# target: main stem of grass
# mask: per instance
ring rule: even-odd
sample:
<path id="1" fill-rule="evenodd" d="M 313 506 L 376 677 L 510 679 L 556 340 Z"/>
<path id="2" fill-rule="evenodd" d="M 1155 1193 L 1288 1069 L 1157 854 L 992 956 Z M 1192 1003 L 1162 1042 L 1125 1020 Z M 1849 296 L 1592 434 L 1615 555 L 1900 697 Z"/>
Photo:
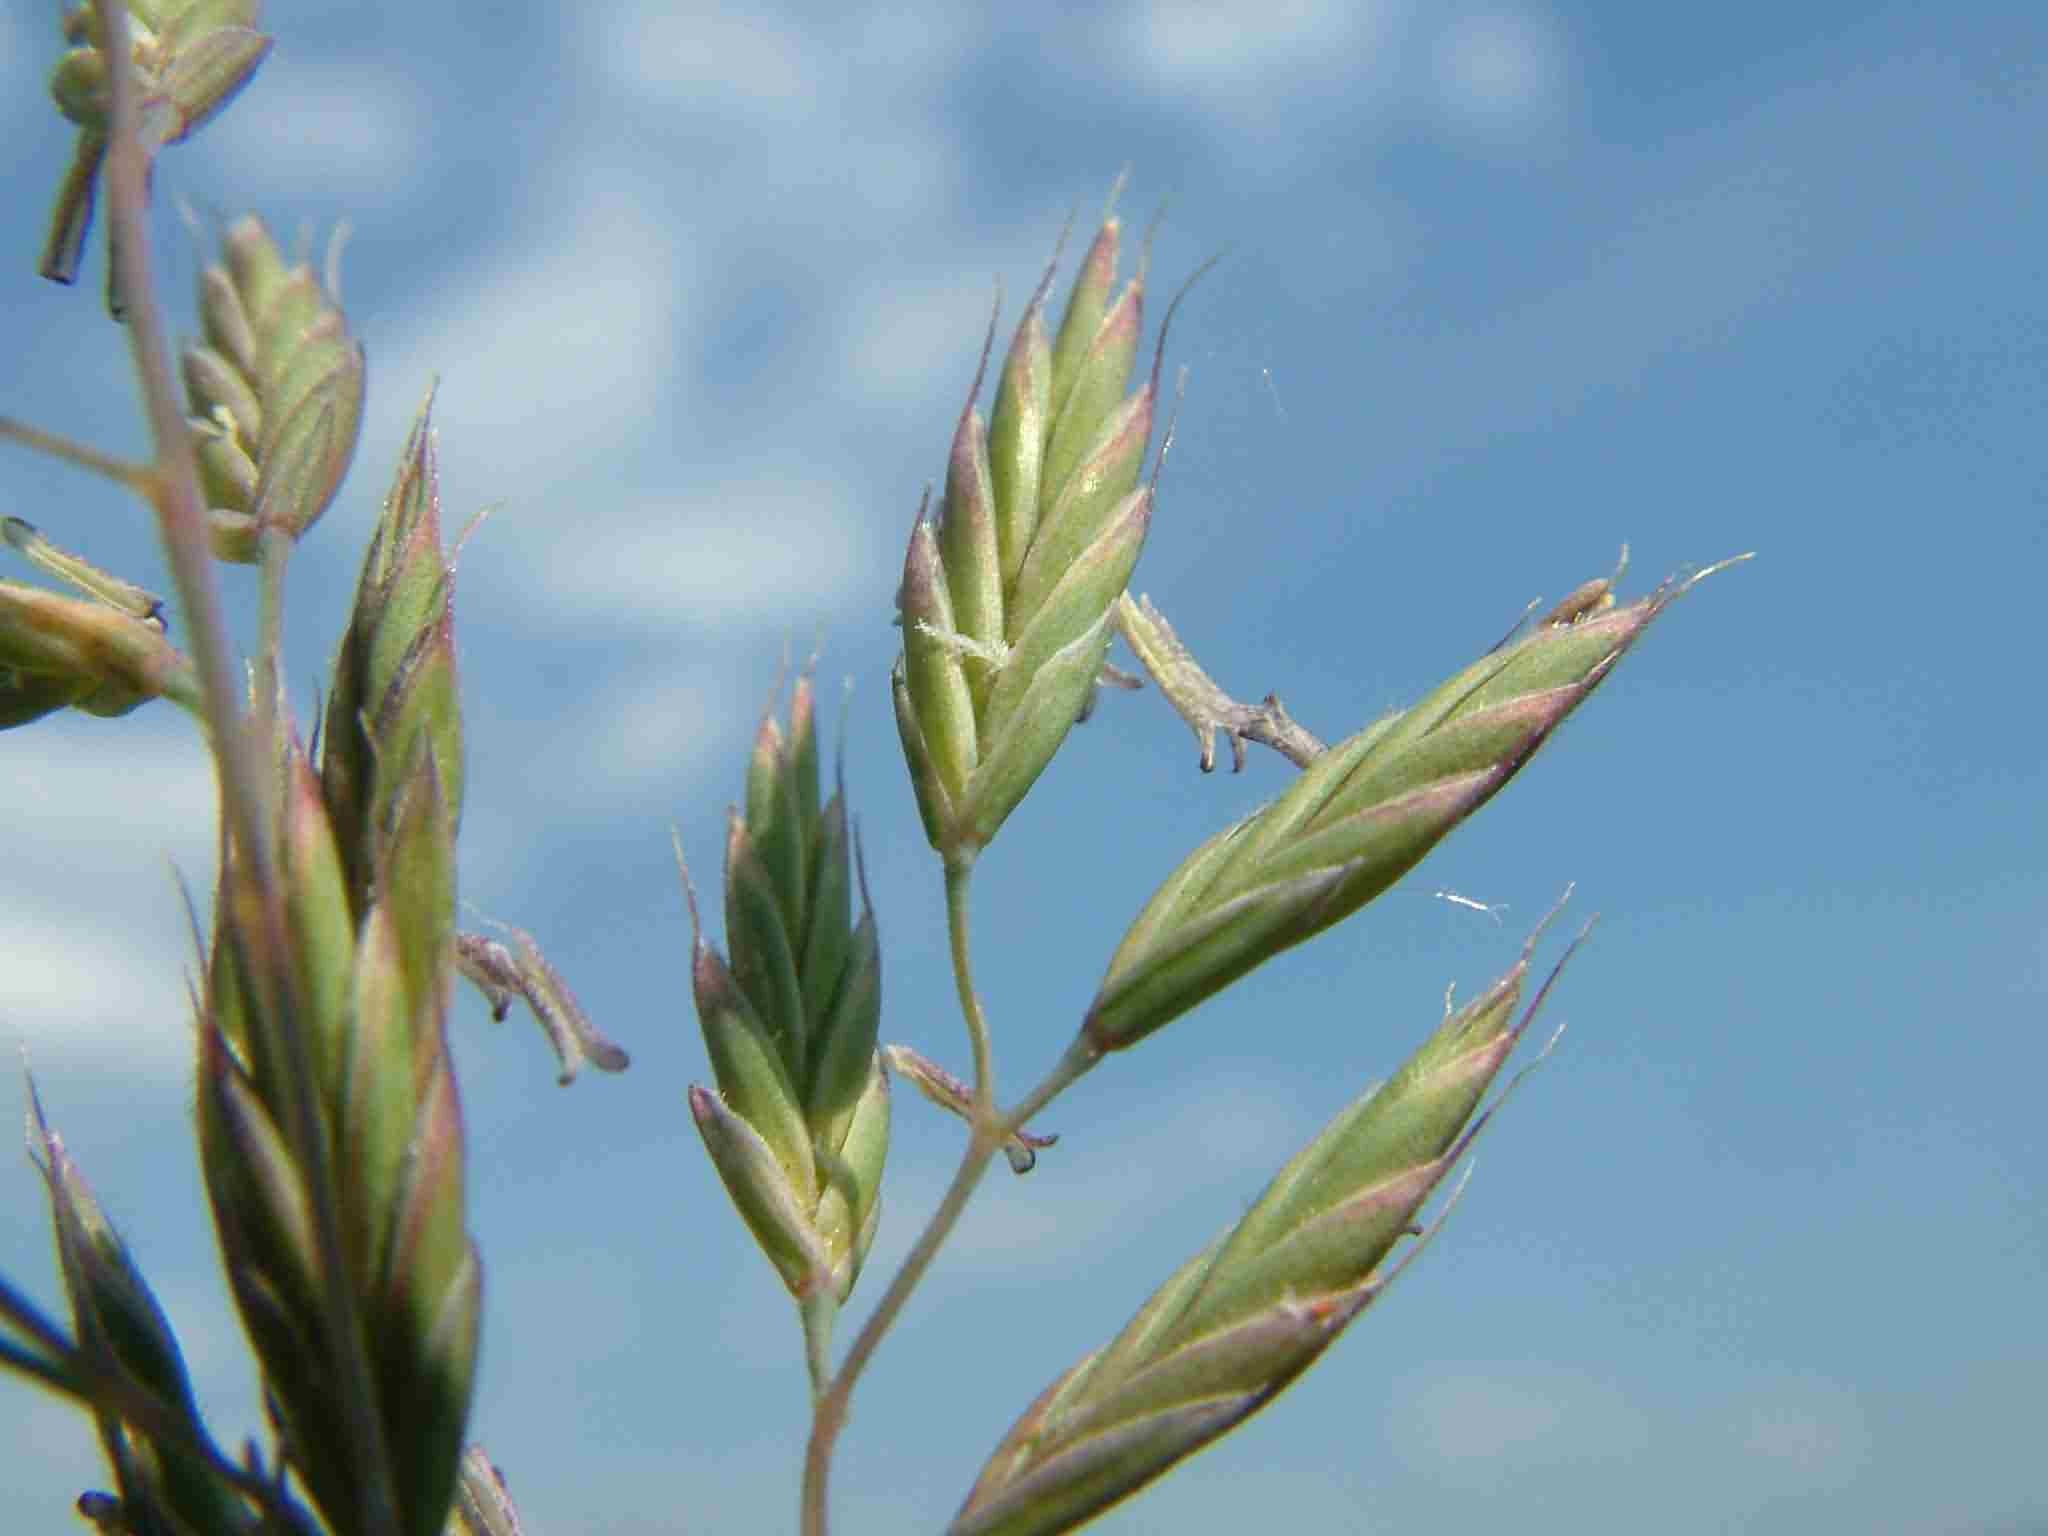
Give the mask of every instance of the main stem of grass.
<path id="1" fill-rule="evenodd" d="M 262 890 L 263 962 L 250 968 L 259 987 L 290 989 L 292 965 L 268 837 L 268 745 L 244 729 L 214 572 L 191 443 L 175 393 L 170 353 L 150 266 L 146 209 L 147 155 L 140 141 L 128 13 L 119 0 L 94 0 L 109 68 L 111 143 L 105 169 L 113 281 L 121 297 L 155 449 L 153 502 L 199 670 L 225 819 L 233 828 L 232 842 Z M 274 995 L 259 1000 L 281 1027 L 292 1084 L 285 1127 L 306 1174 L 320 1253 L 324 1310 L 336 1347 L 339 1391 L 366 1483 L 363 1494 L 370 1530 L 397 1532 L 397 1494 L 375 1409 L 366 1350 L 343 1256 L 329 1157 L 313 1099 L 311 1053 L 293 999 Z"/>
<path id="2" fill-rule="evenodd" d="M 260 756 L 238 728 L 241 695 L 228 645 L 189 434 L 176 396 L 170 351 L 151 273 L 146 216 L 147 155 L 141 145 L 127 12 L 121 4 L 98 0 L 98 12 L 109 66 L 111 143 L 104 169 L 114 279 L 125 303 L 127 328 L 155 452 L 148 487 L 200 677 L 225 813 L 234 819 L 236 841 L 254 857 L 267 862 Z"/>
<path id="3" fill-rule="evenodd" d="M 976 1073 L 974 1127 L 950 1187 L 855 1341 L 831 1385 L 817 1403 L 805 1462 L 802 1502 L 803 1536 L 826 1536 L 830 1459 L 845 1423 L 852 1388 L 953 1229 L 1002 1142 L 999 1118 L 994 1112 L 992 1070 L 988 1028 L 972 986 L 968 929 L 970 864 L 947 863 L 946 876 L 948 923 L 956 987 L 972 1045 Z"/>

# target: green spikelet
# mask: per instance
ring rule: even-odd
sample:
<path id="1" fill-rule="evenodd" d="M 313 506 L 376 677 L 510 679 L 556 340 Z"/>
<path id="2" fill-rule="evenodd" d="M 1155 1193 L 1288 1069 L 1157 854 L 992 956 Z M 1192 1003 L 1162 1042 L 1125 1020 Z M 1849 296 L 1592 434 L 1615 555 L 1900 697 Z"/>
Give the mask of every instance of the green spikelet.
<path id="1" fill-rule="evenodd" d="M 1632 604 L 1544 624 L 1473 663 L 1409 710 L 1380 721 L 1319 754 L 1279 799 L 1213 837 L 1187 858 L 1146 904 L 1115 952 L 1083 1024 L 1083 1037 L 1098 1051 L 1118 1050 L 1134 1044 L 1272 957 L 1343 920 L 1392 885 L 1517 774 L 1569 714 L 1593 692 L 1663 610 L 1700 576 Z"/>
<path id="2" fill-rule="evenodd" d="M 732 817 L 725 852 L 727 959 L 696 932 L 693 951 L 693 991 L 718 1091 L 691 1090 L 693 1116 L 735 1204 L 803 1310 L 816 1366 L 834 1309 L 849 1296 L 877 1229 L 889 1117 L 889 1087 L 876 1050 L 881 1001 L 879 944 L 871 911 L 855 916 L 856 862 L 842 786 L 821 806 L 812 681 L 806 675 L 797 682 L 786 726 L 766 716 L 750 756 L 745 810 Z"/>
<path id="3" fill-rule="evenodd" d="M 235 1295 L 285 1426 L 287 1455 L 335 1532 L 372 1531 L 391 1518 L 407 1536 L 439 1536 L 454 1491 L 474 1369 L 481 1275 L 467 1230 L 462 1119 L 443 1032 L 456 970 L 454 861 L 461 755 L 460 717 L 454 709 L 451 587 L 434 520 L 432 467 L 423 418 L 377 530 L 332 685 L 320 773 L 279 719 L 270 879 L 238 848 L 225 860 L 200 1030 L 199 1113 L 203 1168 Z"/>
<path id="4" fill-rule="evenodd" d="M 1111 217 L 1099 232 L 1076 280 L 1055 345 L 1045 324 L 1049 274 L 1023 316 L 1004 362 L 991 418 L 985 422 L 970 396 L 954 435 L 942 506 L 935 521 L 921 517 L 912 534 L 898 599 L 904 638 L 893 681 L 898 725 L 929 840 L 951 864 L 970 864 L 1045 769 L 1090 696 L 1112 637 L 1114 612 L 1149 530 L 1153 494 L 1137 484 L 1155 415 L 1158 373 L 1128 395 L 1142 326 L 1143 273 L 1115 290 L 1120 224 Z"/>
<path id="5" fill-rule="evenodd" d="M 222 260 L 204 269 L 199 289 L 204 339 L 185 348 L 181 364 L 214 552 L 221 559 L 249 564 L 259 557 L 262 530 L 275 530 L 297 541 L 331 503 L 353 459 L 363 408 L 366 375 L 363 348 L 349 332 L 339 304 L 304 263 L 289 265 L 261 220 L 246 216 L 225 232 Z"/>
<path id="6" fill-rule="evenodd" d="M 1279 1173 L 1252 1210 L 1169 1279 L 1110 1344 L 1080 1362 L 1047 1388 L 999 1444 L 949 1529 L 949 1536 L 1043 1536 L 1074 1529 L 1230 1431 L 1295 1381 L 1386 1288 L 1407 1258 L 1389 1261 L 1428 1197 L 1452 1171 L 1485 1121 L 1480 1106 L 1542 999 L 1515 1019 L 1530 962 L 1527 949 L 1516 966 L 1474 1001 L 1451 1013 L 1394 1077 L 1347 1108 Z"/>

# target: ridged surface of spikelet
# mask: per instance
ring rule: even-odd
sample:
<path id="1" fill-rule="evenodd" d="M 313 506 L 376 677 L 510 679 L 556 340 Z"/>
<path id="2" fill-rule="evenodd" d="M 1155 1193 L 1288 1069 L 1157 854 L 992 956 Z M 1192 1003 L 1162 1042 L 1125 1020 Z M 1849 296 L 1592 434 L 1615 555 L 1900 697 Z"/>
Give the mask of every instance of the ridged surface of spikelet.
<path id="1" fill-rule="evenodd" d="M 1573 621 L 1548 622 L 1469 666 L 1408 711 L 1384 719 L 1320 754 L 1280 798 L 1209 840 L 1186 859 L 1143 908 L 1113 956 L 1082 1028 L 1098 1050 L 1131 1046 L 1271 957 L 1340 921 L 1389 887 L 1508 782 L 1685 587 L 1679 584 L 1644 600 Z"/>

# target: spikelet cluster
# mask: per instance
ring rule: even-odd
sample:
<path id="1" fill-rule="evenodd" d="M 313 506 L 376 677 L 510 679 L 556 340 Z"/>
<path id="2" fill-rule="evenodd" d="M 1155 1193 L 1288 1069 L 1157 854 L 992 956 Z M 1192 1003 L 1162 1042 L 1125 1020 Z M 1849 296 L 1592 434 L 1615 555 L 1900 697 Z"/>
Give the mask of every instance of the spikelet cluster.
<path id="1" fill-rule="evenodd" d="M 1531 955 L 1526 947 L 1518 964 L 1471 1003 L 1452 1012 L 1390 1080 L 1351 1104 L 1282 1169 L 1250 1211 L 1164 1283 L 1113 1341 L 1069 1370 L 1044 1391 L 1000 1442 L 949 1529 L 949 1536 L 1047 1536 L 1077 1527 L 1231 1431 L 1297 1379 L 1388 1286 L 1406 1259 L 1389 1260 L 1430 1196 L 1455 1167 L 1484 1123 L 1481 1104 L 1547 992 L 1549 981 L 1517 1020 Z"/>
<path id="2" fill-rule="evenodd" d="M 481 1275 L 467 1227 L 462 1119 L 443 1029 L 455 970 L 455 839 L 460 793 L 460 720 L 453 708 L 452 576 L 440 545 L 431 435 L 423 412 L 379 524 L 335 671 L 319 771 L 277 707 L 272 711 L 273 814 L 267 861 L 236 845 L 225 852 L 202 1015 L 199 1111 L 203 1170 L 233 1289 L 285 1430 L 287 1456 L 333 1529 L 438 1536 L 455 1484 L 474 1367 Z"/>
<path id="3" fill-rule="evenodd" d="M 305 262 L 289 263 L 262 222 L 252 216 L 237 221 L 223 236 L 221 261 L 206 266 L 199 281 L 203 339 L 184 348 L 181 363 L 213 550 L 222 560 L 249 563 L 259 558 L 261 533 L 268 528 L 296 541 L 318 520 L 337 492 L 354 454 L 366 391 L 363 347 L 350 333 L 338 302 Z"/>
<path id="4" fill-rule="evenodd" d="M 1559 614 L 1472 664 L 1406 711 L 1385 718 L 1315 757 L 1283 796 L 1208 840 L 1184 860 L 1144 907 L 1114 954 L 1081 1029 L 1084 1039 L 1101 1052 L 1131 1046 L 1273 956 L 1340 922 L 1392 885 L 1512 779 L 1681 591 L 1684 583 L 1625 606 L 1603 604 Z"/>
<path id="5" fill-rule="evenodd" d="M 920 516 L 910 542 L 898 599 L 904 646 L 892 679 L 898 724 L 928 839 L 950 863 L 970 864 L 1043 771 L 1090 698 L 1113 634 L 1114 612 L 1151 526 L 1153 491 L 1138 484 L 1158 402 L 1157 372 L 1128 394 L 1141 335 L 1144 276 L 1116 288 L 1120 224 L 1106 221 L 1082 266 L 1054 340 L 1045 321 L 1049 276 L 1028 306 L 1003 364 L 992 415 L 986 422 L 970 397 L 954 435 L 942 504 L 936 519 Z"/>
<path id="6" fill-rule="evenodd" d="M 126 0 L 125 10 L 140 137 L 147 155 L 188 137 L 232 101 L 266 59 L 273 39 L 257 30 L 262 0 Z M 97 12 L 90 0 L 80 0 L 64 9 L 62 24 L 68 48 L 51 75 L 50 90 L 57 109 L 80 129 L 73 159 L 55 202 L 40 266 L 41 276 L 64 284 L 74 282 L 90 224 L 111 128 L 110 66 Z M 120 317 L 110 263 L 109 306 Z"/>
<path id="7" fill-rule="evenodd" d="M 693 992 L 718 1092 L 692 1087 L 689 1104 L 708 1151 L 740 1213 L 796 1300 L 831 1307 L 849 1296 L 877 1229 L 890 1114 L 889 1084 L 876 1047 L 881 1005 L 880 953 L 875 920 L 860 889 L 843 787 L 822 805 L 812 686 L 807 675 L 797 682 L 786 729 L 771 714 L 763 719 L 749 763 L 745 809 L 731 815 L 726 846 L 724 891 L 728 955 L 720 955 L 697 926 L 693 944 Z"/>

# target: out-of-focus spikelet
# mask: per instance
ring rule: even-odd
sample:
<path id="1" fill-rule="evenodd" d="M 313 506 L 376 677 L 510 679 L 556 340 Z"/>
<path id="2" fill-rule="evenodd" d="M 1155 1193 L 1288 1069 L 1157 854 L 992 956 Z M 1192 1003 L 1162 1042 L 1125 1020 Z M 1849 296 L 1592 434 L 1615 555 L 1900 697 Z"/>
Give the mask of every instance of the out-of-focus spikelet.
<path id="1" fill-rule="evenodd" d="M 203 270 L 199 290 L 204 338 L 184 348 L 181 364 L 214 551 L 223 560 L 248 563 L 259 558 L 261 533 L 267 528 L 295 540 L 303 536 L 331 503 L 353 459 L 366 391 L 362 345 L 350 334 L 338 302 L 304 261 L 289 265 L 262 221 L 252 216 L 237 221 L 223 236 L 222 259 Z"/>
<path id="2" fill-rule="evenodd" d="M 230 849 L 224 863 L 201 1027 L 199 1106 L 203 1167 L 234 1293 L 286 1430 L 286 1452 L 333 1530 L 371 1530 L 382 1493 L 407 1536 L 439 1536 L 455 1485 L 474 1367 L 481 1274 L 467 1229 L 462 1120 L 444 1034 L 455 967 L 455 848 L 463 745 L 454 689 L 451 581 L 439 540 L 430 432 L 423 412 L 378 526 L 332 681 L 319 774 L 277 707 L 270 885 L 243 849 Z M 368 1429 L 348 1411 L 350 1381 L 366 1386 Z M 346 1296 L 338 1307 L 325 1246 L 331 1228 Z"/>

